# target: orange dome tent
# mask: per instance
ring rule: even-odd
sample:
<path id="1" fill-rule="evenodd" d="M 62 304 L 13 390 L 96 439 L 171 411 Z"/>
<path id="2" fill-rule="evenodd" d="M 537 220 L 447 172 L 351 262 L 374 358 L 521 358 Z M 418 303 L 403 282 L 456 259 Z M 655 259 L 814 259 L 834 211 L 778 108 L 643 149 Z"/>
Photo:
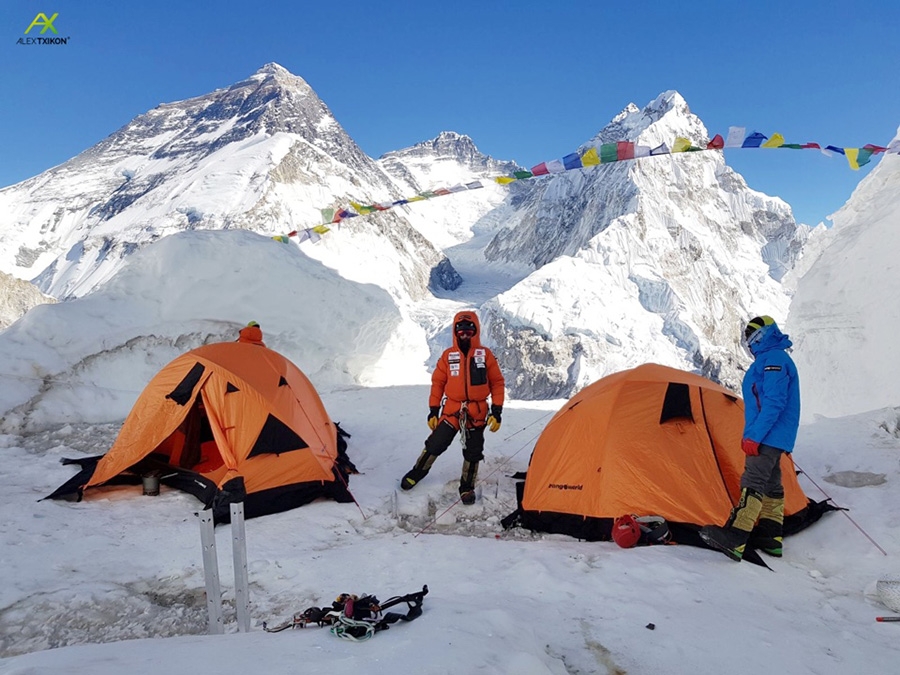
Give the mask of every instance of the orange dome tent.
<path id="1" fill-rule="evenodd" d="M 613 520 L 623 514 L 658 515 L 668 520 L 675 541 L 700 545 L 697 526 L 725 523 L 740 494 L 739 483 L 745 460 L 740 444 L 743 428 L 743 401 L 731 391 L 701 376 L 655 364 L 647 364 L 605 377 L 580 391 L 550 420 L 535 445 L 524 482 L 518 484 L 519 508 L 504 520 L 504 527 L 519 525 L 532 530 L 567 534 L 589 540 L 609 540 Z M 799 486 L 791 456 L 783 455 L 782 466 L 785 491 L 785 534 L 793 533 L 817 520 L 831 505 L 810 501 Z"/>
<path id="2" fill-rule="evenodd" d="M 229 520 L 229 503 L 243 499 L 247 518 L 290 509 L 324 496 L 343 502 L 353 500 L 346 486 L 348 475 L 356 471 L 344 452 L 345 444 L 341 431 L 331 420 L 309 379 L 287 358 L 265 347 L 235 342 L 208 344 L 186 353 L 169 363 L 152 379 L 136 401 L 112 447 L 105 455 L 66 462 L 80 464 L 81 471 L 47 498 L 81 499 L 84 491 L 104 484 L 141 483 L 141 475 L 151 471 L 162 474 L 161 483 L 189 491 L 213 509 L 216 522 Z"/>

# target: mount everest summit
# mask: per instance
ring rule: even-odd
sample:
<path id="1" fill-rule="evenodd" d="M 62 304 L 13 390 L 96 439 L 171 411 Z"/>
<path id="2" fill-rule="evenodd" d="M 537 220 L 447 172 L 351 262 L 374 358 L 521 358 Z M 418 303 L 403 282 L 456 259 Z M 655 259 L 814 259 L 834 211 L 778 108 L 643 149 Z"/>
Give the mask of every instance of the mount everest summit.
<path id="1" fill-rule="evenodd" d="M 753 191 L 716 151 L 667 155 L 569 171 L 502 186 L 491 180 L 520 167 L 482 155 L 469 137 L 451 132 L 374 160 L 356 145 L 305 81 L 273 63 L 235 85 L 184 101 L 160 105 L 62 165 L 0 191 L 0 271 L 31 281 L 42 291 L 65 302 L 33 310 L 0 335 L 8 347 L 23 339 L 46 339 L 53 366 L 37 373 L 41 382 L 0 403 L 18 421 L 46 422 L 55 381 L 109 381 L 96 364 L 97 355 L 147 360 L 148 377 L 177 353 L 207 341 L 233 338 L 235 328 L 251 317 L 265 326 L 269 345 L 295 361 L 318 384 L 396 384 L 396 359 L 421 363 L 421 381 L 426 381 L 435 354 L 447 344 L 447 323 L 460 306 L 479 309 L 488 342 L 500 357 L 512 398 L 564 398 L 605 374 L 650 361 L 696 371 L 735 387 L 746 360 L 735 339 L 746 317 L 762 313 L 784 318 L 791 298 L 780 280 L 794 267 L 810 234 L 783 201 Z M 709 134 L 678 93 L 669 91 L 641 109 L 630 104 L 581 149 L 623 139 L 653 146 L 682 136 L 704 143 Z M 340 222 L 317 240 L 283 246 L 270 237 L 321 224 L 323 208 L 401 200 L 426 190 L 479 181 L 485 186 Z M 65 311 L 96 311 L 99 294 L 120 304 L 124 313 L 117 335 L 54 342 L 47 334 L 64 328 Z M 135 274 L 159 278 L 159 297 L 127 297 Z M 192 255 L 216 259 L 219 272 L 206 279 L 193 276 Z M 280 272 L 275 285 L 253 269 Z M 27 366 L 0 363 L 4 372 L 22 372 Z"/>

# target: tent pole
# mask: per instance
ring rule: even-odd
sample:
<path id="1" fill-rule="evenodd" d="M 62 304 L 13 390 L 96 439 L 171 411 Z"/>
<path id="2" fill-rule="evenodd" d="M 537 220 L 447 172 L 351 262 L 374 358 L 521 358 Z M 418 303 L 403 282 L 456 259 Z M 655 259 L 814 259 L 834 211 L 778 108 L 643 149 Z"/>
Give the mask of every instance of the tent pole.
<path id="1" fill-rule="evenodd" d="M 239 632 L 250 632 L 249 589 L 245 531 L 244 508 L 243 502 L 230 503 L 230 507 L 233 551 L 233 562 L 235 582 L 235 600 L 238 628 Z"/>
<path id="2" fill-rule="evenodd" d="M 224 630 L 220 587 L 213 518 L 213 511 L 208 509 L 199 513 L 204 572 L 207 600 L 209 634 L 223 634 Z"/>

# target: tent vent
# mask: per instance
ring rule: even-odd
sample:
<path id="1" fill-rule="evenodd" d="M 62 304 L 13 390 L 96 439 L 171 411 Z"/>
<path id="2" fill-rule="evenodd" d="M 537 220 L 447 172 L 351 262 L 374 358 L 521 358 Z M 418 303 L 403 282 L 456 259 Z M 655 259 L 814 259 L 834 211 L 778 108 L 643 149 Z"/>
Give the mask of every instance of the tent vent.
<path id="1" fill-rule="evenodd" d="M 281 376 L 278 385 L 279 387 L 288 385 L 288 383 L 284 377 L 285 376 Z"/>
<path id="2" fill-rule="evenodd" d="M 226 394 L 232 393 L 240 391 L 239 388 L 234 385 L 230 382 L 228 382 L 226 388 Z"/>
<path id="3" fill-rule="evenodd" d="M 255 443 L 247 457 L 251 457 L 263 454 L 279 454 L 308 447 L 307 443 L 295 432 L 277 418 L 269 414 Z"/>
<path id="4" fill-rule="evenodd" d="M 198 362 L 191 369 L 173 391 L 165 397 L 174 401 L 179 405 L 183 406 L 192 400 L 194 388 L 206 369 L 202 364 Z"/>
<path id="5" fill-rule="evenodd" d="M 685 418 L 693 421 L 690 398 L 689 385 L 682 383 L 669 383 L 667 388 L 660 419 L 660 425 L 672 419 Z"/>

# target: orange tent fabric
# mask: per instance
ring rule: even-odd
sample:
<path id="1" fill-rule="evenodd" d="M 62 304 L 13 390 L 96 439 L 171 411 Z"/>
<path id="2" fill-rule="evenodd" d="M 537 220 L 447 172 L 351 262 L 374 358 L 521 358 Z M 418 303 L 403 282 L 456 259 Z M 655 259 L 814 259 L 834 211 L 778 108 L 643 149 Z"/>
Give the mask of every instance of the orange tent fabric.
<path id="1" fill-rule="evenodd" d="M 352 498 L 346 488 L 346 472 L 342 472 L 337 430 L 309 379 L 284 356 L 259 345 L 231 342 L 210 344 L 188 352 L 169 363 L 151 380 L 132 408 L 112 448 L 93 463 L 78 461 L 84 470 L 50 497 L 81 496 L 84 490 L 115 481 L 123 472 L 174 471 L 174 483 L 192 492 L 218 511 L 217 520 L 227 520 L 227 499 L 246 494 L 245 513 L 248 517 L 288 509 L 324 495 L 346 502 Z"/>
<path id="2" fill-rule="evenodd" d="M 587 539 L 607 539 L 612 519 L 625 514 L 659 515 L 671 523 L 699 525 L 725 522 L 740 493 L 739 481 L 745 465 L 740 443 L 743 427 L 743 401 L 731 391 L 703 377 L 657 364 L 647 364 L 603 378 L 582 390 L 559 410 L 543 431 L 534 448 L 521 495 L 519 512 L 522 524 L 536 530 L 569 533 Z M 782 456 L 786 517 L 803 513 L 809 502 L 799 485 L 790 455 Z"/>

